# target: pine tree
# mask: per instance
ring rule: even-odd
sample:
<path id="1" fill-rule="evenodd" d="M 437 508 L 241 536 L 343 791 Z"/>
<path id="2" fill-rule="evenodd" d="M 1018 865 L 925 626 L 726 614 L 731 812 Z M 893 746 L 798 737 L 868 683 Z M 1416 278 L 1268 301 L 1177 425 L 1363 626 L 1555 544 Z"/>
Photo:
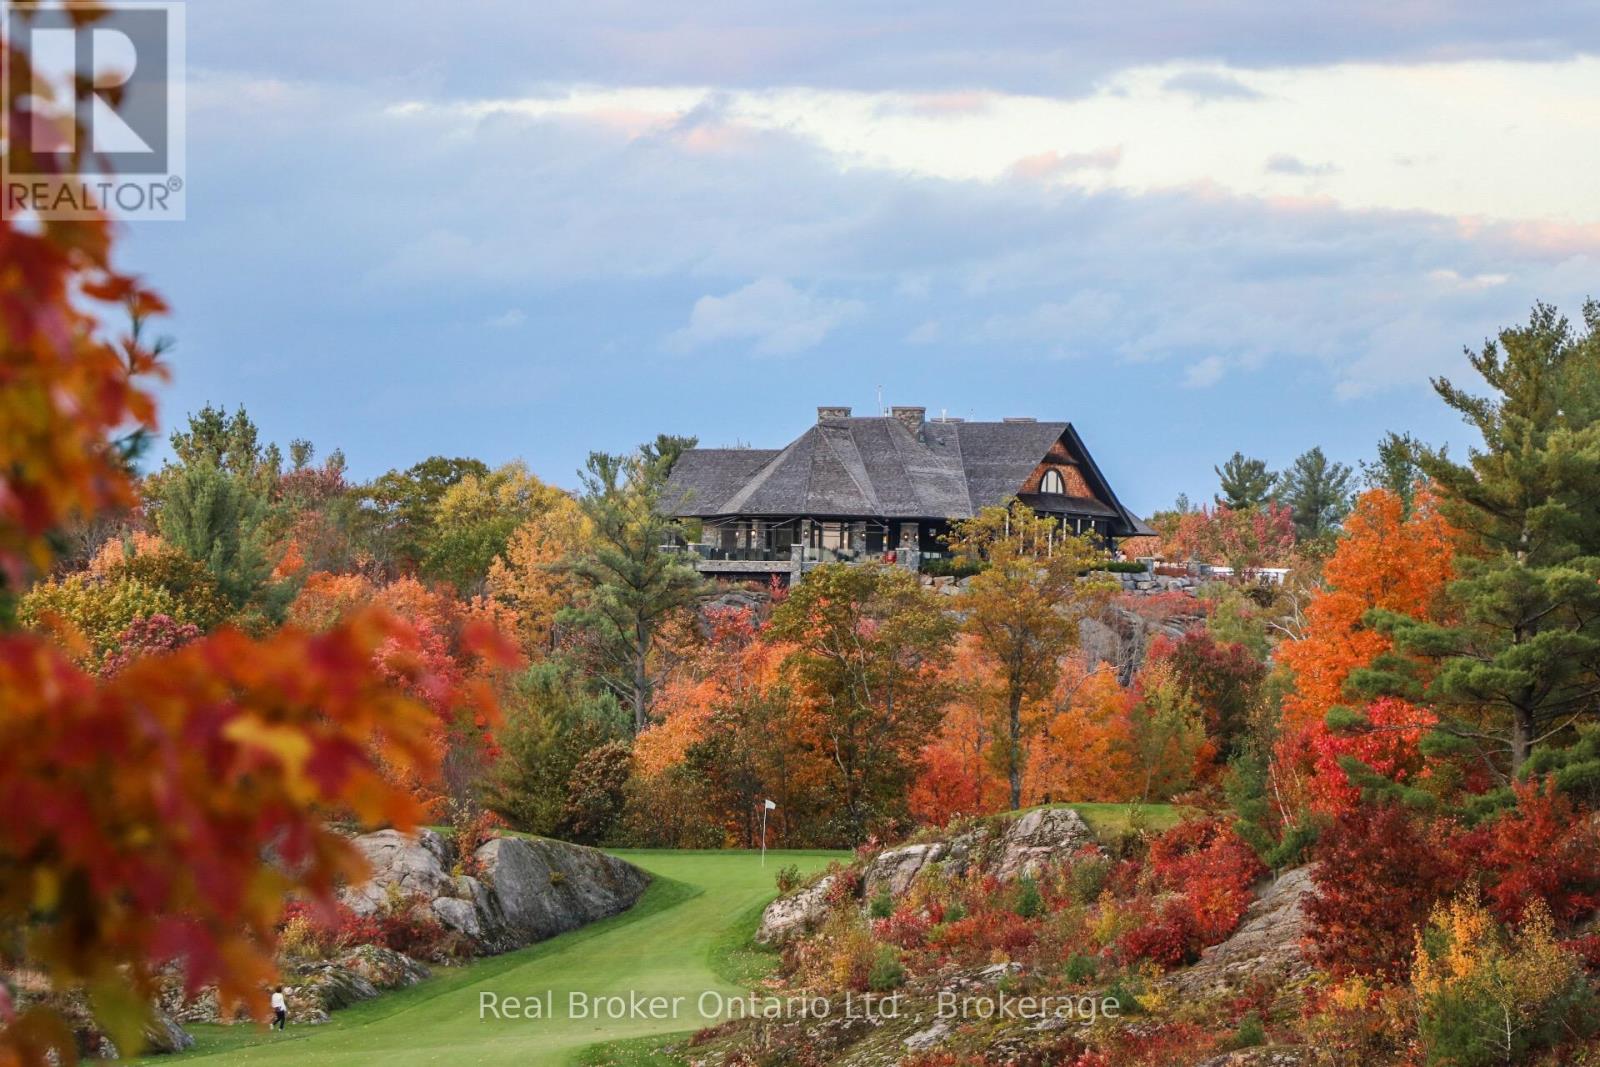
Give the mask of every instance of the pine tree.
<path id="1" fill-rule="evenodd" d="M 1422 451 L 1421 468 L 1439 489 L 1441 513 L 1469 542 L 1456 559 L 1460 577 L 1447 588 L 1451 623 L 1433 623 L 1389 613 L 1374 613 L 1370 621 L 1392 635 L 1398 655 L 1386 656 L 1352 679 L 1363 690 L 1391 692 L 1428 702 L 1442 717 L 1440 744 L 1474 747 L 1497 765 L 1518 772 L 1538 744 L 1595 712 L 1600 688 L 1600 375 L 1600 304 L 1585 305 L 1585 330 L 1577 332 L 1551 308 L 1538 304 L 1526 325 L 1506 330 L 1468 358 L 1492 389 L 1490 397 L 1475 396 L 1441 378 L 1434 388 L 1483 438 L 1464 464 L 1451 461 L 1440 451 Z M 1414 668 L 1418 658 L 1434 667 L 1430 679 Z"/>
<path id="2" fill-rule="evenodd" d="M 1245 457 L 1242 453 L 1237 451 L 1223 465 L 1214 469 L 1220 481 L 1221 493 L 1215 497 L 1215 502 L 1236 510 L 1262 506 L 1269 499 L 1277 479 L 1263 460 Z"/>
<path id="3" fill-rule="evenodd" d="M 1360 465 L 1363 482 L 1370 489 L 1384 489 L 1393 493 L 1403 501 L 1406 513 L 1409 514 L 1419 480 L 1423 477 L 1418 458 L 1421 445 L 1408 433 L 1391 432 L 1378 442 L 1376 459 L 1372 463 L 1362 459 Z"/>
<path id="4" fill-rule="evenodd" d="M 594 529 L 589 549 L 565 567 L 585 591 L 584 604 L 564 613 L 562 618 L 586 629 L 599 680 L 631 709 L 635 732 L 645 727 L 653 683 L 649 664 L 660 625 L 674 612 L 692 603 L 705 585 L 693 565 L 661 548 L 678 531 L 677 521 L 663 513 L 661 499 L 671 461 L 694 441 L 675 439 L 665 453 L 658 448 L 664 438 L 630 456 L 593 452 L 580 476 L 585 490 L 579 504 Z"/>
<path id="5" fill-rule="evenodd" d="M 1300 541 L 1310 541 L 1333 531 L 1348 513 L 1351 505 L 1352 469 L 1346 464 L 1329 461 L 1319 446 L 1315 447 L 1297 458 L 1288 470 L 1283 473 L 1278 483 L 1277 500 L 1292 509 L 1297 537 Z"/>

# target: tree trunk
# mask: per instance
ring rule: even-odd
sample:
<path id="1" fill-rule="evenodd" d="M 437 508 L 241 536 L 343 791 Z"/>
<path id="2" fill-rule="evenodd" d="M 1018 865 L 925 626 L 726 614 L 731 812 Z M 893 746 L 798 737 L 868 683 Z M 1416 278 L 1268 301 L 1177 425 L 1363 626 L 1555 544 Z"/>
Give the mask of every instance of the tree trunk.
<path id="1" fill-rule="evenodd" d="M 647 723 L 649 687 L 647 669 L 647 660 L 649 643 L 647 634 L 641 628 L 636 634 L 636 643 L 634 667 L 633 703 L 634 719 L 634 732 L 636 736 L 643 731 Z"/>
<path id="2" fill-rule="evenodd" d="M 1021 729 L 1020 713 L 1022 698 L 1021 690 L 1014 687 L 1009 696 L 1009 736 L 1010 744 L 1008 766 L 1010 788 L 1011 810 L 1019 810 L 1021 806 L 1023 777 L 1022 754 L 1020 741 Z"/>
<path id="3" fill-rule="evenodd" d="M 1530 710 L 1516 707 L 1513 711 L 1511 742 L 1511 776 L 1514 780 L 1531 754 L 1534 737 L 1534 719 Z"/>

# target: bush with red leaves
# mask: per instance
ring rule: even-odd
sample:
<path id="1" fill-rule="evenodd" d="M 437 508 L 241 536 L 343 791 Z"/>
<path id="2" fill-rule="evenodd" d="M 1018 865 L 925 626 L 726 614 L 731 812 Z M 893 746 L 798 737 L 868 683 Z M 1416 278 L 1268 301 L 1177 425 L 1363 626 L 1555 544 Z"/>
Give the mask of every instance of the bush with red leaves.
<path id="1" fill-rule="evenodd" d="M 1147 960 L 1166 968 L 1173 968 L 1191 961 L 1198 956 L 1197 939 L 1186 903 L 1179 898 L 1168 902 L 1160 911 L 1126 932 L 1118 939 L 1117 948 L 1123 959 L 1129 962 Z"/>
<path id="2" fill-rule="evenodd" d="M 1234 931 L 1253 898 L 1252 885 L 1268 873 L 1254 851 L 1228 824 L 1216 819 L 1186 821 L 1155 840 L 1150 849 L 1150 864 L 1167 888 L 1184 893 L 1189 908 L 1192 927 L 1202 947 L 1222 941 Z"/>
<path id="3" fill-rule="evenodd" d="M 1506 923 L 1520 923 L 1525 908 L 1535 899 L 1543 899 L 1557 922 L 1571 922 L 1600 909 L 1600 835 L 1588 813 L 1579 811 L 1568 797 L 1555 791 L 1554 782 L 1545 785 L 1529 784 L 1516 786 L 1517 805 L 1482 831 L 1479 863 L 1488 876 L 1486 894 L 1496 917 Z"/>
<path id="4" fill-rule="evenodd" d="M 1399 977 L 1411 962 L 1416 928 L 1426 922 L 1433 907 L 1457 889 L 1464 873 L 1456 826 L 1446 819 L 1426 822 L 1395 804 L 1378 806 L 1360 805 L 1338 818 L 1319 840 L 1312 876 L 1317 891 L 1304 901 L 1310 927 L 1305 951 L 1312 961 L 1340 977 L 1353 974 Z"/>

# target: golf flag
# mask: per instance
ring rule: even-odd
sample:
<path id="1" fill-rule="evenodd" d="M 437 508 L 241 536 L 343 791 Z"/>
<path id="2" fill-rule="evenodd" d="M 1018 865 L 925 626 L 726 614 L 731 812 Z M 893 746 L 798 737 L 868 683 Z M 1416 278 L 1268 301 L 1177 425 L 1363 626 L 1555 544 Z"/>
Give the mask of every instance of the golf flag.
<path id="1" fill-rule="evenodd" d="M 761 864 L 764 868 L 765 859 L 766 845 L 767 813 L 772 810 L 775 810 L 777 806 L 771 799 L 764 799 L 761 820 Z"/>

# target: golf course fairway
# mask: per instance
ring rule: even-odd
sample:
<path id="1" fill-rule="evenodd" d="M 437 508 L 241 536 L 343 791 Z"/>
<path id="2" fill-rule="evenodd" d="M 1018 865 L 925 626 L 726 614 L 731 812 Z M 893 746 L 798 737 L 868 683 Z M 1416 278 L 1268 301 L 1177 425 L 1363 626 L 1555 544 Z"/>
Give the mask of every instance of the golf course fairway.
<path id="1" fill-rule="evenodd" d="M 601 1042 L 695 1030 L 711 1022 L 700 1015 L 701 994 L 738 996 L 746 991 L 732 980 L 740 962 L 732 952 L 752 930 L 760 908 L 776 894 L 774 876 L 779 868 L 793 864 L 809 874 L 844 854 L 819 852 L 768 852 L 765 868 L 751 851 L 617 851 L 617 855 L 652 873 L 655 879 L 640 902 L 628 912 L 516 952 L 479 961 L 423 983 L 335 1013 L 325 1026 L 290 1026 L 283 1034 L 251 1025 L 191 1027 L 197 1047 L 186 1055 L 147 1058 L 147 1064 L 355 1065 L 466 1064 L 556 1065 L 573 1063 L 584 1048 Z M 677 1017 L 572 1018 L 567 1011 L 572 993 L 590 996 L 684 997 Z M 536 998 L 553 1006 L 552 1018 L 479 1018 L 485 993 L 500 998 Z"/>

